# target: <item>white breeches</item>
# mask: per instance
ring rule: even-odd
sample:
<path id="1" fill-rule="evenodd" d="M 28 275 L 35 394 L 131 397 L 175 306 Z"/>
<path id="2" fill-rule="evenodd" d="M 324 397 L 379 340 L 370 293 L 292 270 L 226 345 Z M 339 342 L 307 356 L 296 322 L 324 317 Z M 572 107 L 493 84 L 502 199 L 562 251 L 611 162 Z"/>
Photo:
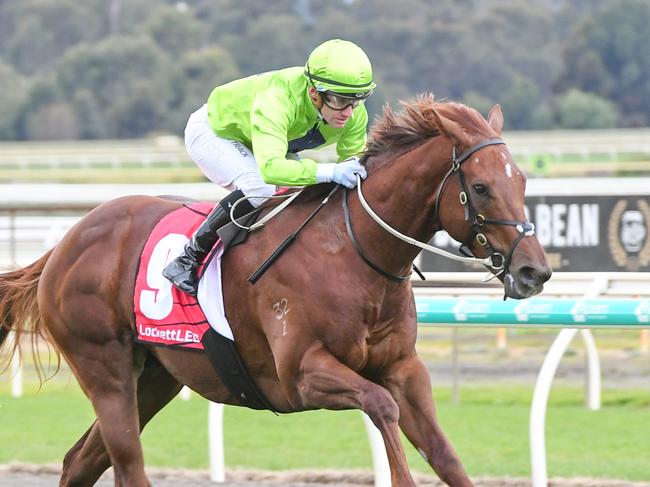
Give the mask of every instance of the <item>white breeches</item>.
<path id="1" fill-rule="evenodd" d="M 231 191 L 239 189 L 247 196 L 259 196 L 259 199 L 250 199 L 250 203 L 257 207 L 264 202 L 266 198 L 274 194 L 277 186 L 265 183 L 262 178 L 253 154 L 248 148 L 239 141 L 222 138 L 215 134 L 208 122 L 207 104 L 203 106 L 189 116 L 185 131 L 185 143 L 188 154 L 209 180 Z"/>

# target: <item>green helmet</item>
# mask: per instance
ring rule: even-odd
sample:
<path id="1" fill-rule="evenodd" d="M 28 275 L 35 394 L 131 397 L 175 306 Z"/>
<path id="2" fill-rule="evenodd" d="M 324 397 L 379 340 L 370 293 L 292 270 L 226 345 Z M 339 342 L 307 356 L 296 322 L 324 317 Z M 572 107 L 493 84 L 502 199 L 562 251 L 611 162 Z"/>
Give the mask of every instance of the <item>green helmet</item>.
<path id="1" fill-rule="evenodd" d="M 337 39 L 324 42 L 313 50 L 308 59 L 304 73 L 318 92 L 332 92 L 356 98 L 365 98 L 371 94 L 376 85 L 372 79 L 372 69 L 370 61 L 364 51 L 353 42 Z"/>

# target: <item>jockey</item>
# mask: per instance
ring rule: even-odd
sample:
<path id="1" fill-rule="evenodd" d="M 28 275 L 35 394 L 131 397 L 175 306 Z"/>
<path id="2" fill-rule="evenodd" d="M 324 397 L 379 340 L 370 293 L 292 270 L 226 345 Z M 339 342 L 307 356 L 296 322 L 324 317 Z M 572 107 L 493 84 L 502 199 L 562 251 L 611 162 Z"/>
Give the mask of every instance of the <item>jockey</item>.
<path id="1" fill-rule="evenodd" d="M 190 116 L 185 131 L 185 144 L 191 158 L 211 181 L 233 191 L 218 203 L 186 245 L 183 254 L 167 265 L 162 274 L 177 287 L 188 294 L 197 295 L 197 269 L 218 239 L 217 230 L 229 222 L 232 205 L 243 197 L 253 197 L 236 205 L 234 218 L 238 218 L 252 211 L 276 191 L 276 186 L 304 186 L 324 182 L 333 182 L 352 188 L 356 186 L 356 174 L 366 178 L 366 170 L 355 157 L 365 149 L 368 117 L 363 101 L 372 94 L 375 85 L 370 62 L 364 51 L 352 42 L 336 39 L 325 42 L 314 49 L 304 67 L 293 67 L 264 73 L 237 80 L 215 88 L 204 105 Z M 336 144 L 338 162 L 317 164 L 314 160 L 294 156 L 302 150 L 326 146 Z"/>

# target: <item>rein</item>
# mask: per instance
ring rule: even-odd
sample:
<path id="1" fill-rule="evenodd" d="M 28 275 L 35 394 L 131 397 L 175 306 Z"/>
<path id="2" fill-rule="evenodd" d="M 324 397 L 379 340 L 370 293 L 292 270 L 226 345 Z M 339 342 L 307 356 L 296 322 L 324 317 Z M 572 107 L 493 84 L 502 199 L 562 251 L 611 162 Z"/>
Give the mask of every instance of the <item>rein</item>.
<path id="1" fill-rule="evenodd" d="M 345 222 L 348 235 L 355 249 L 364 262 L 375 271 L 392 280 L 399 281 L 409 280 L 411 272 L 403 276 L 398 275 L 385 271 L 367 257 L 361 248 L 355 236 L 351 225 L 351 221 L 348 204 L 348 191 L 345 191 L 342 201 Z M 359 188 L 360 181 L 358 181 L 358 186 Z"/>
<path id="2" fill-rule="evenodd" d="M 412 238 L 399 232 L 384 221 L 374 212 L 363 196 L 361 185 L 361 178 L 357 173 L 357 191 L 360 202 L 365 211 L 383 228 L 392 235 L 414 246 L 452 260 L 482 264 L 490 268 L 492 274 L 487 280 L 492 279 L 502 273 L 507 273 L 512 257 L 517 246 L 523 237 L 535 235 L 534 226 L 529 220 L 523 222 L 510 220 L 488 219 L 476 211 L 469 198 L 469 194 L 461 166 L 470 156 L 487 146 L 505 144 L 501 138 L 493 138 L 482 142 L 472 147 L 461 155 L 457 157 L 455 145 L 452 151 L 452 166 L 445 176 L 436 193 L 436 223 L 440 225 L 439 212 L 441 196 L 448 181 L 453 174 L 458 174 L 461 184 L 460 202 L 465 207 L 465 220 L 472 220 L 473 236 L 479 244 L 485 248 L 489 256 L 485 258 L 474 257 L 469 249 L 461 250 L 467 256 L 460 256 Z M 514 226 L 519 234 L 506 257 L 494 250 L 482 232 L 482 227 L 488 224 Z M 411 275 L 399 276 L 384 271 L 364 254 L 355 237 L 352 230 L 347 200 L 347 190 L 343 199 L 343 207 L 347 231 L 356 251 L 369 266 L 381 274 L 394 280 L 407 280 Z"/>

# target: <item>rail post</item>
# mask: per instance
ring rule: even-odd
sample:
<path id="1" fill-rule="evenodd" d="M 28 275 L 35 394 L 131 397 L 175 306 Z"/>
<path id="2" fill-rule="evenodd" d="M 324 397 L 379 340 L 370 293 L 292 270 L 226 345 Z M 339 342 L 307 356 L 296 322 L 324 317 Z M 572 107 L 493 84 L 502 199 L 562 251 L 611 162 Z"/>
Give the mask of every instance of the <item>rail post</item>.
<path id="1" fill-rule="evenodd" d="M 19 344 L 16 344 L 17 347 L 16 352 L 13 356 L 11 361 L 12 381 L 11 393 L 12 397 L 21 397 L 23 394 L 23 374 L 22 363 Z M 13 331 L 9 333 L 8 340 L 8 346 L 13 347 L 16 342 L 16 335 Z"/>
<path id="2" fill-rule="evenodd" d="M 223 435 L 223 417 L 224 405 L 219 403 L 210 402 L 208 416 L 209 442 L 210 472 L 210 478 L 213 482 L 220 483 L 225 483 L 225 461 Z"/>
<path id="3" fill-rule="evenodd" d="M 531 474 L 533 487 L 547 487 L 548 481 L 545 442 L 545 417 L 551 385 L 560 361 L 573 338 L 578 331 L 578 328 L 563 328 L 557 336 L 545 358 L 535 386 L 531 407 L 529 428 L 531 455 Z M 588 370 L 587 405 L 589 409 L 598 409 L 600 405 L 600 368 L 595 343 L 589 330 L 581 330 L 587 348 L 588 366 L 594 366 L 593 370 Z M 595 298 L 601 294 L 607 289 L 608 283 L 607 275 L 599 275 L 595 277 L 583 298 Z"/>
<path id="4" fill-rule="evenodd" d="M 374 487 L 391 487 L 391 477 L 390 468 L 383 438 L 379 430 L 368 416 L 362 412 L 362 416 L 365 424 L 371 448 L 374 468 Z"/>

